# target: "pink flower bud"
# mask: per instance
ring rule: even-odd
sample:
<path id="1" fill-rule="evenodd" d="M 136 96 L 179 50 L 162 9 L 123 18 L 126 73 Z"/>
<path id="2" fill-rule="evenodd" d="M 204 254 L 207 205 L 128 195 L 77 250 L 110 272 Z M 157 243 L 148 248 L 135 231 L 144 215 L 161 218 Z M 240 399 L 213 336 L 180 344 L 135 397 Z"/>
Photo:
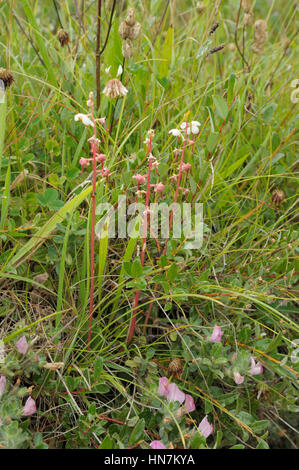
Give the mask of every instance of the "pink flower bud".
<path id="1" fill-rule="evenodd" d="M 153 449 L 166 449 L 166 448 L 162 442 L 157 440 L 151 442 L 150 447 Z"/>
<path id="2" fill-rule="evenodd" d="M 207 416 L 205 416 L 205 417 L 201 422 L 198 427 L 198 429 L 205 438 L 209 437 L 213 432 L 213 425 L 211 425 L 208 421 Z"/>
<path id="3" fill-rule="evenodd" d="M 23 416 L 29 416 L 35 413 L 37 408 L 36 409 L 36 404 L 33 398 L 31 397 L 29 397 L 26 402 L 23 411 Z"/>
<path id="4" fill-rule="evenodd" d="M 245 377 L 243 376 L 238 372 L 234 372 L 234 380 L 237 385 L 242 384 L 244 381 Z"/>
<path id="5" fill-rule="evenodd" d="M 18 351 L 20 353 L 24 355 L 25 355 L 27 351 L 29 346 L 28 344 L 25 336 L 22 336 L 15 344 Z"/>
<path id="6" fill-rule="evenodd" d="M 223 330 L 219 326 L 215 325 L 211 336 L 210 339 L 211 342 L 221 342 L 222 335 L 224 334 Z"/>
<path id="7" fill-rule="evenodd" d="M 5 389 L 6 385 L 6 378 L 5 376 L 1 376 L 0 379 L 0 398 L 3 393 Z"/>

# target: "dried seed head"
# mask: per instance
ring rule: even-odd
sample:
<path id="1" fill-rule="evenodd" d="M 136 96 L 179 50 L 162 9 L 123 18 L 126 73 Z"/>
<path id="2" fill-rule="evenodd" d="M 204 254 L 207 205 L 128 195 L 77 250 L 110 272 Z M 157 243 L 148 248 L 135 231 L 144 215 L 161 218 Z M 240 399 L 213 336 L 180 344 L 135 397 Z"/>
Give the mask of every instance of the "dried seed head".
<path id="1" fill-rule="evenodd" d="M 64 29 L 60 29 L 62 30 L 59 30 L 57 35 L 61 46 L 62 47 L 66 46 L 69 42 L 69 35 Z"/>
<path id="2" fill-rule="evenodd" d="M 225 45 L 226 44 L 222 44 L 218 46 L 217 46 L 209 51 L 207 55 L 208 56 L 217 52 L 223 49 L 224 49 Z"/>
<path id="3" fill-rule="evenodd" d="M 127 39 L 123 41 L 122 46 L 122 54 L 125 59 L 128 59 L 132 57 L 134 50 L 133 44 L 132 43 L 130 39 Z"/>
<path id="4" fill-rule="evenodd" d="M 254 38 L 253 51 L 257 54 L 262 54 L 264 50 L 264 45 L 267 39 L 267 22 L 264 20 L 260 20 L 255 21 L 254 28 Z"/>
<path id="5" fill-rule="evenodd" d="M 14 78 L 10 72 L 6 69 L 2 68 L 0 68 L 0 81 L 2 80 L 4 84 L 5 89 L 9 88 L 12 84 L 14 82 Z"/>
<path id="6" fill-rule="evenodd" d="M 169 374 L 174 375 L 172 376 L 178 377 L 182 374 L 183 368 L 181 361 L 181 360 L 176 358 L 171 361 L 168 367 L 168 370 Z"/>
<path id="7" fill-rule="evenodd" d="M 253 14 L 250 12 L 244 14 L 243 23 L 245 27 L 250 26 L 253 24 L 254 18 Z"/>
<path id="8" fill-rule="evenodd" d="M 128 14 L 125 20 L 120 23 L 119 30 L 119 34 L 121 38 L 125 40 L 128 39 L 132 40 L 136 39 L 139 35 L 141 30 L 141 24 L 136 21 L 135 12 L 133 8 L 129 8 Z"/>
<path id="9" fill-rule="evenodd" d="M 205 7 L 205 5 L 203 1 L 199 1 L 196 6 L 198 14 L 200 14 L 204 11 Z"/>
<path id="10" fill-rule="evenodd" d="M 104 94 L 109 98 L 116 98 L 124 96 L 128 93 L 128 91 L 124 86 L 119 79 L 115 78 L 117 79 L 111 79 L 107 84 L 103 91 Z"/>
<path id="11" fill-rule="evenodd" d="M 129 24 L 128 26 L 125 20 L 121 22 L 119 28 L 119 34 L 121 38 L 125 40 L 126 39 L 129 37 L 129 32 L 130 28 Z"/>
<path id="12" fill-rule="evenodd" d="M 285 193 L 281 190 L 277 189 L 272 192 L 272 200 L 273 204 L 279 207 L 280 205 L 285 199 L 286 198 Z"/>
<path id="13" fill-rule="evenodd" d="M 140 23 L 136 22 L 134 26 L 130 27 L 128 39 L 135 40 L 139 36 L 141 29 L 141 25 Z"/>
<path id="14" fill-rule="evenodd" d="M 242 0 L 242 6 L 245 12 L 248 13 L 250 11 L 251 7 L 251 0 Z"/>
<path id="15" fill-rule="evenodd" d="M 216 31 L 219 26 L 219 23 L 217 22 L 214 24 L 213 25 L 209 32 L 209 35 L 213 35 L 215 31 Z"/>
<path id="16" fill-rule="evenodd" d="M 130 26 L 134 26 L 136 22 L 136 17 L 134 8 L 130 8 L 128 11 L 128 12 L 125 22 Z"/>

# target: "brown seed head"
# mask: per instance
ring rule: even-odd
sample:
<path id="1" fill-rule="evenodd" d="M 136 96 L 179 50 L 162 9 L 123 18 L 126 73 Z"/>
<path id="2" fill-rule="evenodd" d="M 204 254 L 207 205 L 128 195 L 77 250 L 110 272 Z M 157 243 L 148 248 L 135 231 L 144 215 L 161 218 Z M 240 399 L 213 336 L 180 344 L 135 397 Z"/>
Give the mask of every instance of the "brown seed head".
<path id="1" fill-rule="evenodd" d="M 272 200 L 273 204 L 277 206 L 278 207 L 284 201 L 286 197 L 284 192 L 281 190 L 277 189 L 272 192 Z"/>
<path id="2" fill-rule="evenodd" d="M 5 89 L 9 88 L 12 84 L 14 82 L 14 78 L 10 72 L 6 69 L 2 68 L 0 68 L 0 80 L 2 80 L 4 84 Z"/>
<path id="3" fill-rule="evenodd" d="M 128 59 L 132 57 L 134 50 L 133 44 L 131 40 L 129 39 L 127 39 L 123 41 L 122 46 L 122 54 L 125 59 Z"/>
<path id="4" fill-rule="evenodd" d="M 176 358 L 171 361 L 168 367 L 168 370 L 169 374 L 174 375 L 172 376 L 178 377 L 182 374 L 183 368 L 181 361 L 181 360 Z"/>
<path id="5" fill-rule="evenodd" d="M 62 47 L 66 46 L 69 42 L 69 35 L 64 29 L 60 29 L 62 30 L 59 30 L 57 35 L 61 46 Z"/>

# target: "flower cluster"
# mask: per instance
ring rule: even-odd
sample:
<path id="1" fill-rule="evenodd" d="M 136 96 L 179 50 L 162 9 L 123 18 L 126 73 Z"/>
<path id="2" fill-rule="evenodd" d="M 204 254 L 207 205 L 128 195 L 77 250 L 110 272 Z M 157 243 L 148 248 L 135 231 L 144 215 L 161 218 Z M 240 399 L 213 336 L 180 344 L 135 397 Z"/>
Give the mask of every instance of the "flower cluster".
<path id="1" fill-rule="evenodd" d="M 159 380 L 159 385 L 158 392 L 159 396 L 165 396 L 168 402 L 179 402 L 184 407 L 180 407 L 177 413 L 177 417 L 182 417 L 186 413 L 190 413 L 195 411 L 196 407 L 192 396 L 181 391 L 175 383 L 171 383 L 167 377 L 161 377 Z M 200 422 L 198 429 L 202 434 L 206 438 L 213 433 L 213 426 L 208 421 L 207 416 Z"/>
<path id="2" fill-rule="evenodd" d="M 122 75 L 123 71 L 123 70 L 122 66 L 119 66 L 116 78 L 113 78 L 108 81 L 103 91 L 103 92 L 107 97 L 112 99 L 117 98 L 124 96 L 128 93 L 127 89 L 118 78 L 118 77 Z M 110 68 L 109 66 L 106 70 L 106 74 L 110 75 Z"/>

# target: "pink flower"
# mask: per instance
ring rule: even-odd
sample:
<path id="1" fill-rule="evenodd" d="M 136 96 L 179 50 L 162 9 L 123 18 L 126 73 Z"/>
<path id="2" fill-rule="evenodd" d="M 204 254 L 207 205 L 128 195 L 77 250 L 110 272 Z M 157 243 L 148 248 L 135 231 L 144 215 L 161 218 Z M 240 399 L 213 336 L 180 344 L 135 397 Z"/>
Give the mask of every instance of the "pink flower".
<path id="1" fill-rule="evenodd" d="M 199 425 L 198 428 L 198 429 L 205 438 L 209 437 L 213 432 L 213 425 L 212 425 L 208 422 L 207 415 L 206 415 Z"/>
<path id="2" fill-rule="evenodd" d="M 16 343 L 15 345 L 19 353 L 23 354 L 25 355 L 27 351 L 29 346 L 28 344 L 25 336 L 22 336 Z"/>
<path id="3" fill-rule="evenodd" d="M 166 449 L 166 448 L 162 442 L 158 440 L 156 440 L 151 442 L 150 447 L 153 449 Z"/>
<path id="4" fill-rule="evenodd" d="M 237 385 L 242 384 L 244 381 L 245 377 L 243 376 L 238 372 L 234 372 L 234 380 Z"/>
<path id="5" fill-rule="evenodd" d="M 139 185 L 145 183 L 146 177 L 146 176 L 138 174 L 132 177 L 135 179 L 136 179 L 137 184 Z"/>
<path id="6" fill-rule="evenodd" d="M 185 399 L 185 404 L 184 404 L 186 412 L 190 413 L 196 409 L 194 401 L 192 396 L 188 394 L 186 394 Z"/>
<path id="7" fill-rule="evenodd" d="M 36 409 L 36 404 L 33 398 L 31 397 L 29 397 L 26 402 L 23 411 L 23 416 L 29 416 L 35 413 L 37 408 Z"/>
<path id="8" fill-rule="evenodd" d="M 104 154 L 96 154 L 96 158 L 95 156 L 96 161 L 101 163 L 105 161 L 106 157 L 106 155 Z"/>
<path id="9" fill-rule="evenodd" d="M 185 398 L 185 393 L 181 392 L 177 385 L 174 383 L 169 383 L 169 381 L 167 377 L 163 377 L 159 379 L 159 385 L 158 394 L 161 396 L 166 396 L 168 402 L 172 402 L 177 401 L 181 404 L 184 402 Z"/>
<path id="10" fill-rule="evenodd" d="M 253 356 L 251 356 L 251 367 L 249 371 L 249 374 L 252 375 L 257 375 L 262 373 L 263 371 L 263 367 L 261 363 L 259 362 L 255 362 L 255 359 L 257 359 Z"/>
<path id="11" fill-rule="evenodd" d="M 154 191 L 161 194 L 163 191 L 165 187 L 164 185 L 165 184 L 159 183 L 155 185 L 155 189 Z"/>
<path id="12" fill-rule="evenodd" d="M 185 399 L 185 395 L 178 387 L 175 383 L 172 383 L 167 386 L 168 391 L 166 397 L 168 402 L 173 402 L 177 401 L 181 404 L 183 403 Z"/>
<path id="13" fill-rule="evenodd" d="M 224 333 L 221 328 L 216 324 L 214 327 L 212 334 L 210 338 L 210 341 L 213 342 L 221 342 L 222 335 L 224 334 Z"/>
<path id="14" fill-rule="evenodd" d="M 181 166 L 183 172 L 188 172 L 192 167 L 192 165 L 188 163 L 183 163 L 182 166 L 182 168 Z"/>
<path id="15" fill-rule="evenodd" d="M 2 395 L 6 386 L 6 378 L 5 376 L 1 376 L 0 379 L 0 396 Z"/>
<path id="16" fill-rule="evenodd" d="M 167 377 L 163 377 L 159 379 L 159 383 L 158 394 L 161 396 L 167 395 L 168 393 L 168 382 L 169 382 Z"/>
<path id="17" fill-rule="evenodd" d="M 81 158 L 79 161 L 80 164 L 82 169 L 85 167 L 89 166 L 90 164 L 90 160 L 86 158 Z"/>

